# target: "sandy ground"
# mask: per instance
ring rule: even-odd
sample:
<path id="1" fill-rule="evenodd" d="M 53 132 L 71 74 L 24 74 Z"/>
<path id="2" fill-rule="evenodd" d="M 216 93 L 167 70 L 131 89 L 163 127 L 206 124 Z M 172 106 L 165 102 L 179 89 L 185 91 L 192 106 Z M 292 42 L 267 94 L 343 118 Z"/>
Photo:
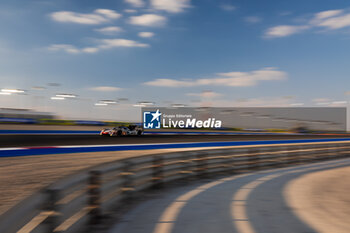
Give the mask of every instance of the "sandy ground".
<path id="1" fill-rule="evenodd" d="M 350 167 L 344 167 L 346 168 L 341 168 L 318 172 L 305 175 L 291 182 L 285 189 L 285 195 L 288 203 L 293 210 L 301 219 L 307 223 L 317 231 L 323 233 L 350 233 L 350 227 Z"/>

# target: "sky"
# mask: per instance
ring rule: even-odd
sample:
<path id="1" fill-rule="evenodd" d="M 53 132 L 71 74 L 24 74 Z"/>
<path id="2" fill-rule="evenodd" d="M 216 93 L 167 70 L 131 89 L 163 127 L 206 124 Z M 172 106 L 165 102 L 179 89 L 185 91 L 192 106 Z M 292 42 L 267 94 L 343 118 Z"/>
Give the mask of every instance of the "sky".
<path id="1" fill-rule="evenodd" d="M 0 95 L 0 108 L 30 108 L 35 110 L 52 112 L 63 118 L 122 120 L 138 117 L 139 108 L 135 104 L 146 101 L 153 102 L 158 106 L 167 106 L 173 104 L 183 104 L 187 106 L 237 107 L 286 106 L 346 106 L 350 98 L 350 65 L 350 2 L 335 0 L 282 1 L 272 0 L 115 0 L 1 0 L 0 5 L 0 88 L 23 89 L 25 94 Z M 59 93 L 70 93 L 78 96 L 74 99 L 56 100 L 50 99 Z M 98 105 L 102 100 L 119 100 L 118 104 Z"/>

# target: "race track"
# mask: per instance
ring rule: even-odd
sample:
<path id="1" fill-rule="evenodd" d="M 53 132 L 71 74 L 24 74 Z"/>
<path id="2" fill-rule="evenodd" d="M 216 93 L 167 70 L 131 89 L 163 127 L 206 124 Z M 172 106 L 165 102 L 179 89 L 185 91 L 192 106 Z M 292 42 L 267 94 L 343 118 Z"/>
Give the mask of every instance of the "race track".
<path id="1" fill-rule="evenodd" d="M 291 181 L 309 173 L 349 166 L 350 159 L 336 160 L 281 169 L 270 170 L 254 173 L 248 173 L 190 185 L 172 189 L 165 193 L 151 197 L 131 210 L 120 219 L 108 233 L 190 233 L 197 232 L 206 233 L 221 232 L 244 233 L 307 233 L 318 232 L 306 222 L 298 217 L 288 204 L 284 192 L 285 186 Z M 347 219 L 338 220 L 349 227 Z M 347 231 L 328 231 L 324 228 L 322 232 L 349 232 Z M 329 191 L 325 186 L 324 191 Z"/>
<path id="2" fill-rule="evenodd" d="M 262 134 L 260 135 L 144 135 L 139 137 L 135 136 L 115 137 L 104 137 L 97 135 L 0 135 L 0 148 L 13 147 L 25 147 L 48 146 L 80 145 L 94 145 L 137 144 L 162 143 L 200 142 L 213 142 L 236 141 L 247 141 L 270 140 L 305 139 L 339 138 L 344 138 L 347 136 L 341 135 L 284 135 Z"/>

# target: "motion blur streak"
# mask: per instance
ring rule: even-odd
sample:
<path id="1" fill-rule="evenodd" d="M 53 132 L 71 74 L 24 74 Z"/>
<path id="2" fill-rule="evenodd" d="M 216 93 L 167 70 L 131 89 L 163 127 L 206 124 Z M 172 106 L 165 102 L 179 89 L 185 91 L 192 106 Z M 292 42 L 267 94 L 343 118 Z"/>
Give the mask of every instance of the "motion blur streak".
<path id="1" fill-rule="evenodd" d="M 272 145 L 280 145 L 284 144 L 288 145 L 302 143 L 328 143 L 345 142 L 350 140 L 349 138 L 329 138 L 327 139 L 315 139 L 293 140 L 279 140 L 257 141 L 228 141 L 206 142 L 173 143 L 145 144 L 138 144 L 116 145 L 92 145 L 68 146 L 46 147 L 33 147 L 16 149 L 10 148 L 2 148 L 0 151 L 0 157 L 14 157 L 21 156 L 42 155 L 55 154 L 78 153 L 98 152 L 115 151 L 142 150 L 165 149 L 193 148 L 219 147 L 242 146 Z"/>
<path id="2" fill-rule="evenodd" d="M 226 181 L 228 181 L 228 179 L 226 178 L 203 185 L 178 197 L 175 202 L 174 202 L 165 210 L 160 218 L 159 222 L 157 224 L 153 233 L 171 233 L 173 228 L 173 226 L 181 210 L 186 204 L 189 201 L 194 197 L 203 192 L 217 185 L 221 184 Z M 230 179 L 231 181 L 235 178 L 231 177 Z M 243 177 L 241 176 L 236 176 L 239 177 Z"/>
<path id="3" fill-rule="evenodd" d="M 323 168 L 327 168 L 329 169 L 337 166 L 337 164 L 333 165 L 334 164 L 328 164 L 322 165 L 316 166 L 317 167 L 305 168 L 299 168 L 296 170 L 287 171 L 269 175 L 264 177 L 261 177 L 245 185 L 241 188 L 234 194 L 233 201 L 231 208 L 231 213 L 233 218 L 233 222 L 239 233 L 254 233 L 256 232 L 250 223 L 249 219 L 247 215 L 246 206 L 247 208 L 247 203 L 250 193 L 260 185 L 275 178 L 288 174 L 295 173 L 300 173 L 305 171 L 309 171 L 316 170 Z M 285 169 L 281 169 L 282 171 Z"/>
<path id="4" fill-rule="evenodd" d="M 279 176 L 284 174 L 283 173 L 278 175 L 276 174 L 270 175 L 263 178 L 258 179 L 247 184 L 237 191 L 233 198 L 233 202 L 231 210 L 231 213 L 233 217 L 234 223 L 239 233 L 253 233 L 255 232 L 253 228 L 249 223 L 249 219 L 246 213 L 246 201 L 251 191 L 264 182 Z"/>

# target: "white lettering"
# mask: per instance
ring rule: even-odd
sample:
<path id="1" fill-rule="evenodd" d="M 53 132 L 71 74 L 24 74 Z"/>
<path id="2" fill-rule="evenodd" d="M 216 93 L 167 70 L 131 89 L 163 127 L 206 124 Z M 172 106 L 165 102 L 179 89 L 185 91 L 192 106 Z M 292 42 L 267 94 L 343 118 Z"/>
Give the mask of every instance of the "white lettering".
<path id="1" fill-rule="evenodd" d="M 211 120 L 209 117 L 209 119 L 203 122 L 203 127 L 205 128 L 209 128 L 210 126 Z"/>
<path id="2" fill-rule="evenodd" d="M 183 120 L 172 120 L 171 118 L 167 119 L 164 119 L 164 117 L 162 123 L 163 128 L 221 128 L 222 126 L 222 122 L 221 120 L 217 120 L 214 118 L 208 118 L 208 119 L 204 121 L 202 120 L 198 120 L 195 118 L 190 118 L 185 121 Z M 152 127 L 153 123 L 148 123 L 148 125 L 144 124 L 146 129 L 147 125 L 148 127 Z"/>
<path id="3" fill-rule="evenodd" d="M 221 128 L 222 124 L 222 121 L 218 120 L 215 122 L 215 126 L 213 127 L 217 128 Z"/>
<path id="4" fill-rule="evenodd" d="M 177 127 L 178 121 L 174 121 L 170 120 L 171 121 L 174 128 L 176 128 Z"/>
<path id="5" fill-rule="evenodd" d="M 180 121 L 179 121 L 178 125 L 180 128 L 184 128 L 184 123 L 186 123 L 182 120 Z"/>
<path id="6" fill-rule="evenodd" d="M 170 126 L 166 124 L 166 122 L 164 118 L 163 121 L 163 128 L 169 128 Z"/>
<path id="7" fill-rule="evenodd" d="M 196 127 L 198 128 L 202 128 L 203 126 L 203 121 L 200 121 L 200 120 L 196 122 Z"/>
<path id="8" fill-rule="evenodd" d="M 188 127 L 194 128 L 195 127 L 196 119 L 194 118 L 192 119 L 187 119 L 186 126 L 186 128 L 190 128 Z"/>

